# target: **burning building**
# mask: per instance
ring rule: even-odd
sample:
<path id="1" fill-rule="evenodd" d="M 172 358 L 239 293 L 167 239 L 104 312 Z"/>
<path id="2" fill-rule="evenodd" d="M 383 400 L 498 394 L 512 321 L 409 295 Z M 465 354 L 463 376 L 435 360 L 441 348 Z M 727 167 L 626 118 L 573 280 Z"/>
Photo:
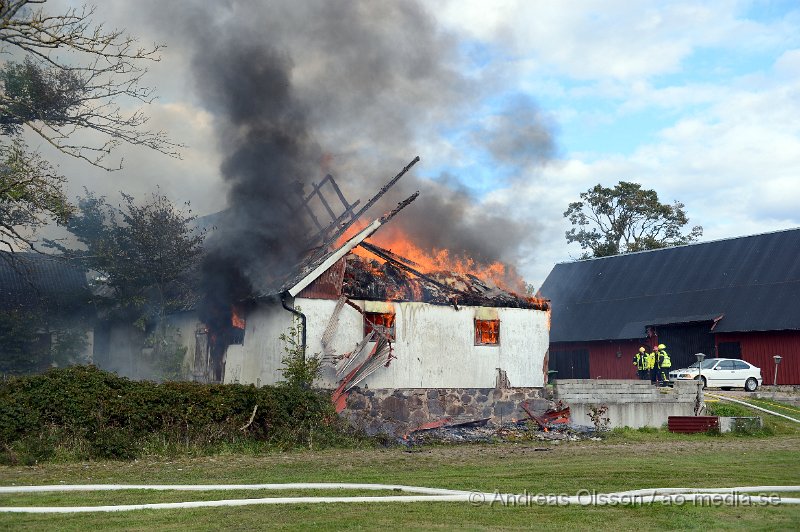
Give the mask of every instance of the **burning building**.
<path id="1" fill-rule="evenodd" d="M 329 388 L 363 386 L 371 388 L 490 388 L 495 386 L 498 369 L 515 386 L 539 387 L 544 384 L 543 368 L 548 341 L 548 305 L 546 301 L 519 297 L 473 275 L 448 272 L 423 273 L 390 252 L 363 241 L 363 233 L 351 239 L 346 247 L 358 245 L 360 249 L 346 252 L 326 269 L 308 274 L 289 286 L 283 299 L 277 294 L 263 294 L 247 314 L 242 344 L 228 347 L 224 381 L 270 384 L 280 380 L 281 359 L 285 356 L 284 345 L 279 338 L 291 325 L 293 319 L 301 312 L 304 325 L 306 354 L 321 357 L 326 364 L 320 384 Z"/>
<path id="2" fill-rule="evenodd" d="M 399 203 L 396 208 L 366 225 L 360 218 L 418 161 L 417 157 L 361 208 L 346 201 L 330 175 L 295 207 L 298 212 L 306 211 L 318 229 L 308 242 L 314 243 L 299 263 L 285 271 L 268 273 L 262 286 L 248 285 L 249 293 L 211 313 L 201 311 L 201 316 L 226 316 L 222 319 L 204 320 L 197 330 L 193 363 L 194 374 L 200 380 L 267 385 L 281 381 L 287 343 L 281 338 L 296 324 L 300 325 L 298 342 L 306 357 L 321 356 L 323 371 L 316 385 L 334 390 L 333 397 L 339 411 L 352 406 L 347 397 L 367 390 L 385 395 L 410 394 L 439 402 L 440 394 L 458 397 L 457 405 L 450 399 L 451 412 L 494 416 L 494 404 L 518 392 L 517 402 L 537 396 L 546 379 L 546 355 L 548 347 L 549 304 L 546 300 L 522 296 L 501 287 L 505 269 L 499 263 L 479 270 L 472 261 L 449 261 L 446 251 L 433 258 L 413 253 L 414 261 L 368 239 L 417 198 L 418 192 Z M 320 190 L 326 182 L 336 192 L 344 211 L 337 216 Z M 331 219 L 324 224 L 308 206 L 312 199 L 322 202 Z M 412 421 L 418 425 L 435 415 L 438 407 L 431 407 Z M 474 397 L 483 397 L 480 412 L 462 407 Z M 392 249 L 413 250 L 413 243 L 398 241 Z M 407 405 L 406 399 L 388 403 Z"/>

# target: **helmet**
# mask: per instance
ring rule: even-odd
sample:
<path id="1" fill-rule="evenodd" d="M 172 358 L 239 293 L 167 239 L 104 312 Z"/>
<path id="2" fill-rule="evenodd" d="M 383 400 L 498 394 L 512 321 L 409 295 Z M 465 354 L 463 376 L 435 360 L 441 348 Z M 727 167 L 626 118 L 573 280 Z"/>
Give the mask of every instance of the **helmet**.
<path id="1" fill-rule="evenodd" d="M 639 352 L 644 353 L 646 351 L 644 347 L 640 347 L 639 350 Z"/>
<path id="2" fill-rule="evenodd" d="M 664 349 L 667 347 L 663 344 L 659 344 L 658 347 L 659 350 Z"/>

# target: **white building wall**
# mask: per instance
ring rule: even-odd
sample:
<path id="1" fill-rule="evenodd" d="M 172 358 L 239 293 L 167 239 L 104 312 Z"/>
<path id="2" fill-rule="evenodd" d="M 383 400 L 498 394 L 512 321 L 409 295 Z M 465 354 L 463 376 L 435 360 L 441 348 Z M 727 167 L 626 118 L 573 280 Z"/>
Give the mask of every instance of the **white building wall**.
<path id="1" fill-rule="evenodd" d="M 278 303 L 262 303 L 247 314 L 244 341 L 243 346 L 229 346 L 227 353 L 224 382 L 228 383 L 233 382 L 261 385 L 273 384 L 282 380 L 281 367 L 281 360 L 286 356 L 285 345 L 280 339 L 280 335 L 287 333 L 294 316 Z"/>
<path id="2" fill-rule="evenodd" d="M 544 385 L 543 366 L 549 340 L 546 312 L 526 309 L 480 307 L 450 307 L 417 303 L 393 303 L 354 301 L 360 307 L 373 312 L 394 312 L 396 316 L 396 342 L 393 346 L 396 357 L 388 368 L 381 368 L 360 384 L 375 388 L 420 388 L 495 387 L 498 367 L 505 370 L 511 385 L 517 387 L 540 387 Z M 248 316 L 239 381 L 249 383 L 271 384 L 280 380 L 280 360 L 284 355 L 283 344 L 278 338 L 290 325 L 292 316 L 278 304 L 269 307 L 262 305 Z M 322 352 L 321 338 L 336 305 L 336 301 L 330 300 L 296 298 L 295 303 L 307 317 L 307 352 L 309 356 Z M 333 344 L 337 355 L 351 351 L 363 337 L 363 316 L 347 304 L 342 310 Z M 500 319 L 500 346 L 474 346 L 474 320 L 478 319 Z M 323 374 L 321 385 L 332 388 L 336 385 L 334 373 L 329 369 Z M 233 370 L 230 355 L 225 373 Z"/>

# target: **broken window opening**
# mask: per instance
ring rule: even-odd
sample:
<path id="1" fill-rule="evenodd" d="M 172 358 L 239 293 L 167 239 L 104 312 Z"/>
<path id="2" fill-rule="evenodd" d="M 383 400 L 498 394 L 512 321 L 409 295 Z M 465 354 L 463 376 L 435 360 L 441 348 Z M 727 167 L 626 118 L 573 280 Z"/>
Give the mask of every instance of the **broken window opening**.
<path id="1" fill-rule="evenodd" d="M 243 309 L 237 305 L 233 305 L 231 309 L 231 325 L 229 338 L 230 340 L 230 344 L 242 345 L 244 341 L 244 337 L 246 325 L 246 322 Z"/>
<path id="2" fill-rule="evenodd" d="M 235 328 L 244 330 L 246 327 L 246 321 L 244 316 L 244 312 L 242 308 L 235 305 L 233 305 L 231 309 L 231 325 Z"/>
<path id="3" fill-rule="evenodd" d="M 229 340 L 230 340 L 229 345 L 243 345 L 244 341 L 245 331 L 246 330 L 233 327 L 230 331 Z"/>
<path id="4" fill-rule="evenodd" d="M 475 319 L 475 345 L 499 345 L 500 320 L 483 320 Z"/>
<path id="5" fill-rule="evenodd" d="M 384 336 L 391 341 L 395 341 L 396 337 L 395 330 L 395 313 L 387 313 L 365 312 L 364 315 L 364 335 L 366 336 L 374 331 L 379 334 Z"/>

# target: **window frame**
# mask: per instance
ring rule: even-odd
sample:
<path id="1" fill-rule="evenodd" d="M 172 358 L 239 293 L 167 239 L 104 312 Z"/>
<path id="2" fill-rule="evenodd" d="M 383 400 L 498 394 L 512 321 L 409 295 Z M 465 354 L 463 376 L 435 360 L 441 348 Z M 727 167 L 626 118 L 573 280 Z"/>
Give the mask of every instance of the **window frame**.
<path id="1" fill-rule="evenodd" d="M 365 311 L 363 314 L 363 333 L 365 338 L 376 326 L 384 328 L 388 332 L 389 340 L 396 343 L 397 334 L 396 327 L 396 314 L 393 312 L 373 312 Z M 391 326 L 387 326 L 381 320 L 381 323 L 376 322 L 369 319 L 370 316 L 378 316 L 383 319 L 391 315 Z"/>
<path id="2" fill-rule="evenodd" d="M 499 319 L 481 319 L 475 318 L 473 326 L 474 336 L 474 346 L 480 346 L 497 347 L 501 345 L 501 325 Z M 483 329 L 479 329 L 483 324 L 487 324 L 490 323 L 496 323 L 495 342 L 483 342 L 485 333 Z"/>

